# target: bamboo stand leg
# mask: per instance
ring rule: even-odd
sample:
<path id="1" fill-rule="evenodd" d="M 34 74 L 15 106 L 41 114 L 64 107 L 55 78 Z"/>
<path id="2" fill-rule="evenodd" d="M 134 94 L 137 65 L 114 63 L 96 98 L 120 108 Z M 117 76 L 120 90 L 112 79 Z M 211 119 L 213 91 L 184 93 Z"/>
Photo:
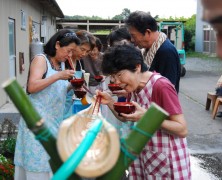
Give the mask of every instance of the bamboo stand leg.
<path id="1" fill-rule="evenodd" d="M 157 129 L 159 129 L 160 125 L 162 124 L 163 120 L 165 120 L 168 115 L 168 113 L 154 103 L 153 103 L 146 113 L 145 114 L 138 122 L 136 126 L 136 127 L 129 135 L 125 140 L 125 147 L 128 151 L 133 153 L 134 154 L 139 155 L 151 137 L 146 136 L 149 134 L 151 135 L 154 134 Z M 119 158 L 116 164 L 109 172 L 102 176 L 97 179 L 100 180 L 115 180 L 119 179 L 123 176 L 125 171 L 133 160 L 131 158 L 127 157 L 125 153 L 121 151 Z M 143 132 L 144 133 L 142 133 L 135 129 L 138 129 Z"/>
<path id="2" fill-rule="evenodd" d="M 51 158 L 49 162 L 52 169 L 53 173 L 55 173 L 63 163 L 60 158 L 56 147 L 56 140 L 55 138 L 50 131 L 45 125 L 43 119 L 42 121 L 41 117 L 33 106 L 22 88 L 15 79 L 11 79 L 2 84 L 2 86 L 18 110 L 25 121 L 27 125 L 27 126 L 35 135 L 43 146 L 46 151 L 50 156 Z M 73 173 L 72 177 L 69 178 L 74 179 L 76 180 L 81 179 L 77 175 Z"/>

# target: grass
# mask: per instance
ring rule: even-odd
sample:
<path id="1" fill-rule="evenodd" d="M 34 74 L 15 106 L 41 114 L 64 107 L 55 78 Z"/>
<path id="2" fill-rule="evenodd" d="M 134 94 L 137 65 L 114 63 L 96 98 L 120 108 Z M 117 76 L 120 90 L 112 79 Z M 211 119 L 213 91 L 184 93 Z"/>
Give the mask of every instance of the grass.
<path id="1" fill-rule="evenodd" d="M 93 33 L 95 35 L 108 35 L 110 32 L 110 30 L 99 30 Z"/>
<path id="2" fill-rule="evenodd" d="M 217 54 L 210 54 L 195 52 L 186 52 L 186 57 L 191 58 L 200 58 L 204 60 L 209 60 L 210 59 L 215 60 L 219 60 L 219 58 L 215 55 Z"/>

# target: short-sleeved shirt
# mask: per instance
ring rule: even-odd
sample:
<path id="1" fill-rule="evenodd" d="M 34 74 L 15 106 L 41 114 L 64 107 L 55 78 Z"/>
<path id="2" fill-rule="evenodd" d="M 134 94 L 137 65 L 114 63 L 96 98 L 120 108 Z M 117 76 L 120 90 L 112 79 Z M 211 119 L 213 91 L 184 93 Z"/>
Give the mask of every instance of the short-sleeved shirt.
<path id="1" fill-rule="evenodd" d="M 187 146 L 186 138 L 182 138 L 172 135 L 159 128 L 153 136 L 149 141 L 139 156 L 131 165 L 129 169 L 129 179 L 131 180 L 139 179 L 143 180 L 170 179 L 178 179 L 189 180 L 191 177 L 190 165 L 189 154 Z M 167 111 L 170 115 L 181 114 L 182 110 L 178 98 L 178 96 L 173 85 L 169 81 L 169 80 L 159 75 L 154 73 L 147 83 L 145 87 L 137 94 L 132 95 L 133 100 L 140 104 L 144 108 L 148 109 L 151 103 L 154 102 Z"/>
<path id="2" fill-rule="evenodd" d="M 94 79 L 94 76 L 99 75 L 101 74 L 101 70 L 102 58 L 102 54 L 101 52 L 98 56 L 98 59 L 94 60 L 92 60 L 92 59 L 89 55 L 83 58 L 82 63 L 83 61 L 84 66 L 84 70 L 88 73 L 90 73 L 89 84 L 89 86 L 96 86 L 100 83 L 98 82 Z"/>

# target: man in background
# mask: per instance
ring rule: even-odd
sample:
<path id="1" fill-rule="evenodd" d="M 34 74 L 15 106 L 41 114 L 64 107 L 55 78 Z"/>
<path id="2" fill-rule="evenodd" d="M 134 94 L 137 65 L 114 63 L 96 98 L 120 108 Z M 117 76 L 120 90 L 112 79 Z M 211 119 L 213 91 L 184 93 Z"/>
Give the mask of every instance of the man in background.
<path id="1" fill-rule="evenodd" d="M 180 74 L 181 68 L 179 56 L 177 51 L 174 45 L 170 41 L 164 33 L 158 31 L 158 26 L 156 21 L 149 13 L 141 11 L 136 11 L 131 13 L 125 21 L 126 26 L 131 36 L 131 41 L 134 45 L 139 47 L 142 51 L 145 62 L 148 66 L 150 71 L 154 71 L 169 79 L 174 86 L 178 94 L 179 90 Z"/>

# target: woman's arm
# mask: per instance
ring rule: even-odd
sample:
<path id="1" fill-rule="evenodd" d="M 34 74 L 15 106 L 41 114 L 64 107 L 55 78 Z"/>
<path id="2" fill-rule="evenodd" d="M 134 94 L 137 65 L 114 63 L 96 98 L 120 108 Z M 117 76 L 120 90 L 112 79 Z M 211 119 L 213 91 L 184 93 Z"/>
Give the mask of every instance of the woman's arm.
<path id="1" fill-rule="evenodd" d="M 101 96 L 101 104 L 107 105 L 112 112 L 116 118 L 123 122 L 124 122 L 126 121 L 124 117 L 119 116 L 118 114 L 114 109 L 113 105 L 115 101 L 111 96 L 110 94 L 104 91 L 105 92 L 99 91 L 97 89 L 96 94 L 97 98 L 99 96 Z"/>
<path id="2" fill-rule="evenodd" d="M 170 134 L 175 135 L 182 138 L 186 137 L 188 132 L 187 127 L 187 125 L 183 114 L 179 114 L 177 115 L 173 115 L 169 116 L 169 120 L 164 120 L 162 124 L 161 123 L 161 128 L 166 131 Z"/>
<path id="3" fill-rule="evenodd" d="M 74 76 L 74 71 L 72 70 L 68 70 L 60 71 L 57 73 L 49 77 L 42 79 L 43 75 L 47 70 L 47 66 L 45 58 L 42 56 L 38 56 L 34 58 L 30 66 L 30 73 L 28 83 L 28 92 L 31 93 L 35 93 L 40 91 L 44 89 L 56 81 L 61 79 L 66 80 Z"/>
<path id="4" fill-rule="evenodd" d="M 164 120 L 162 124 L 161 125 L 161 129 L 165 130 L 166 132 L 170 134 L 175 135 L 182 138 L 186 137 L 188 132 L 187 129 L 187 125 L 183 114 L 179 114 L 177 115 L 173 115 L 169 116 L 169 119 Z M 136 111 L 132 114 L 125 114 L 121 113 L 121 115 L 125 120 L 126 121 L 131 121 L 135 122 L 140 120 L 147 110 L 146 109 L 141 107 L 138 103 L 134 102 L 132 102 L 135 106 L 136 107 Z"/>

